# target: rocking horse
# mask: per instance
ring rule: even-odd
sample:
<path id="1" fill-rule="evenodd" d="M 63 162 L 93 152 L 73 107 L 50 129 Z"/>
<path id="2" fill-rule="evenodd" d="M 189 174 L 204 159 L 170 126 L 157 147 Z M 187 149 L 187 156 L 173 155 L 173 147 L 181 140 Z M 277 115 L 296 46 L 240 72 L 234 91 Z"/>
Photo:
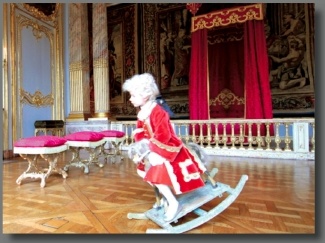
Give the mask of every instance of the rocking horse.
<path id="1" fill-rule="evenodd" d="M 248 178 L 248 175 L 242 175 L 238 183 L 235 188 L 231 188 L 229 185 L 219 182 L 215 182 L 213 178 L 219 170 L 217 168 L 213 168 L 210 172 L 206 171 L 204 175 L 206 177 L 204 186 L 193 191 L 178 196 L 177 199 L 181 206 L 181 209 L 171 223 L 164 220 L 164 214 L 166 211 L 168 206 L 167 202 L 164 198 L 160 198 L 160 194 L 157 188 L 154 186 L 156 201 L 152 208 L 143 213 L 128 213 L 128 219 L 150 219 L 162 228 L 158 229 L 147 229 L 145 233 L 183 233 L 201 225 L 215 217 L 225 210 L 232 203 L 233 203 L 241 192 Z M 135 162 L 144 161 L 146 166 L 150 166 L 147 157 L 150 152 L 148 142 L 144 139 L 129 146 L 128 157 Z M 202 148 L 195 143 L 187 143 L 185 146 L 196 156 L 200 158 L 202 162 L 207 162 L 207 156 Z M 224 193 L 228 193 L 227 197 L 210 210 L 206 211 L 200 207 L 217 197 L 222 197 Z M 188 221 L 181 224 L 177 224 L 179 219 L 192 212 L 199 217 Z"/>

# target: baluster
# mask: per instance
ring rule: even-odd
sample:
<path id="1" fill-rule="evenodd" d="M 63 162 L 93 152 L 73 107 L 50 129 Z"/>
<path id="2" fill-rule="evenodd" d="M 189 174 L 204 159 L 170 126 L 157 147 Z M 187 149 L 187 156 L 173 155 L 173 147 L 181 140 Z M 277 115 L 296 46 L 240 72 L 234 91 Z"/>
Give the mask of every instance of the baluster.
<path id="1" fill-rule="evenodd" d="M 125 129 L 126 139 L 126 145 L 129 145 L 130 143 L 129 138 L 130 140 L 130 136 L 128 130 L 129 132 L 128 126 L 129 128 L 129 124 L 127 124 L 125 125 L 126 131 Z M 131 128 L 131 133 L 132 135 L 132 131 L 133 131 Z"/>
<path id="2" fill-rule="evenodd" d="M 223 144 L 223 148 L 226 148 L 227 146 L 227 142 L 228 138 L 227 140 L 226 127 L 226 123 L 222 123 L 223 127 L 223 134 L 222 138 Z"/>
<path id="3" fill-rule="evenodd" d="M 196 143 L 197 141 L 196 140 L 195 129 L 196 125 L 194 122 L 192 125 L 192 142 Z"/>
<path id="4" fill-rule="evenodd" d="M 182 141 L 183 139 L 183 137 L 181 129 L 181 124 L 177 124 L 177 135 Z"/>
<path id="5" fill-rule="evenodd" d="M 257 135 L 256 139 L 258 147 L 257 145 L 257 149 L 261 150 L 262 149 L 261 145 L 262 143 L 262 139 L 260 131 L 261 125 L 260 123 L 257 123 Z"/>
<path id="6" fill-rule="evenodd" d="M 289 128 L 289 125 L 286 121 L 285 126 L 285 140 L 284 138 L 285 145 L 285 149 L 283 150 L 287 151 L 291 151 L 290 146 L 289 147 L 291 140 L 289 136 L 289 130 L 288 132 Z"/>
<path id="7" fill-rule="evenodd" d="M 133 137 L 132 132 L 130 137 L 131 139 L 130 144 L 133 144 L 135 142 L 134 135 Z M 131 124 L 129 124 L 129 128 L 130 127 L 132 131 L 136 129 L 136 126 L 135 126 Z"/>
<path id="8" fill-rule="evenodd" d="M 200 143 L 200 146 L 203 147 L 204 147 L 203 142 L 204 142 L 203 129 L 203 124 L 201 123 L 199 123 L 200 131 L 199 139 Z"/>
<path id="9" fill-rule="evenodd" d="M 249 142 L 248 150 L 252 150 L 253 149 L 252 145 L 253 141 L 252 130 L 252 123 L 248 123 L 248 130 L 249 128 L 248 135 L 248 144 Z"/>
<path id="10" fill-rule="evenodd" d="M 233 123 L 231 123 L 231 142 L 232 144 L 231 149 L 235 149 L 235 144 L 236 138 L 234 132 L 234 128 L 235 124 Z"/>
<path id="11" fill-rule="evenodd" d="M 212 138 L 211 133 L 211 123 L 210 123 L 208 124 L 207 125 L 207 129 L 208 133 L 207 136 L 207 148 L 212 148 L 211 145 Z"/>
<path id="12" fill-rule="evenodd" d="M 181 139 L 178 129 L 178 125 L 174 123 L 171 124 L 177 137 Z"/>
<path id="13" fill-rule="evenodd" d="M 277 151 L 281 151 L 280 145 L 281 141 L 281 139 L 279 135 L 279 123 L 278 121 L 275 125 L 276 130 L 275 139 L 276 146 L 275 150 Z"/>
<path id="14" fill-rule="evenodd" d="M 242 149 L 244 149 L 243 143 L 244 145 L 244 137 L 243 128 L 244 126 L 241 122 L 240 125 L 240 137 L 239 135 L 240 149 L 244 150 Z"/>
<path id="15" fill-rule="evenodd" d="M 188 125 L 186 124 L 184 124 L 185 128 L 185 142 L 188 143 L 190 139 L 189 132 L 188 133 L 189 128 L 188 130 Z"/>
<path id="16" fill-rule="evenodd" d="M 270 130 L 270 124 L 268 123 L 266 123 L 266 129 L 267 131 L 265 139 L 266 143 L 266 150 L 271 150 L 270 145 L 271 141 Z"/>
<path id="17" fill-rule="evenodd" d="M 218 129 L 219 123 L 216 123 L 215 126 L 215 145 L 217 149 L 220 149 L 219 144 L 219 138 Z"/>

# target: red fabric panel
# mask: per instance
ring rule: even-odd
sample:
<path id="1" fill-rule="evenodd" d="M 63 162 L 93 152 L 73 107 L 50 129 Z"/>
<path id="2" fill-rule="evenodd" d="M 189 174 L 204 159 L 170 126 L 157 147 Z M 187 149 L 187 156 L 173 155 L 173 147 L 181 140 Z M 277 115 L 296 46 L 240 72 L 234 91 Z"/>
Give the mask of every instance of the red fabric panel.
<path id="1" fill-rule="evenodd" d="M 258 118 L 265 119 L 269 119 L 273 118 L 271 92 L 268 77 L 269 71 L 266 40 L 264 29 L 264 21 L 256 21 L 254 20 L 245 22 L 245 29 L 244 33 L 245 43 L 244 51 L 245 59 L 245 76 L 246 106 L 245 111 L 246 115 L 246 119 L 254 119 Z M 261 126 L 261 135 L 265 135 L 265 126 Z M 273 128 L 271 125 L 270 135 L 274 134 Z M 256 135 L 256 128 L 253 126 L 253 135 Z"/>
<path id="2" fill-rule="evenodd" d="M 230 28 L 220 30 L 216 29 L 208 32 L 208 36 L 212 41 L 215 40 L 216 36 L 227 36 L 227 31 L 236 31 L 239 38 L 235 41 L 229 41 L 225 38 L 222 38 L 222 41 L 211 44 L 209 42 L 208 49 L 209 57 L 208 61 L 209 69 L 209 74 L 210 110 L 210 118 L 244 118 L 244 105 L 235 99 L 235 95 L 238 98 L 244 99 L 245 96 L 244 89 L 245 82 L 244 77 L 244 52 L 243 33 L 243 29 L 235 28 L 232 29 Z M 215 100 L 218 96 L 218 101 L 211 103 L 211 100 Z M 229 93 L 223 92 L 229 89 Z"/>
<path id="3" fill-rule="evenodd" d="M 268 66 L 268 62 L 265 33 L 264 30 L 264 25 L 263 21 L 253 21 L 255 20 L 245 22 L 245 33 L 244 31 L 245 45 L 244 51 L 245 59 L 244 63 L 245 65 L 246 105 L 246 119 L 259 118 L 268 119 L 273 118 L 271 93 L 270 86 L 268 79 L 268 75 L 269 71 Z"/>
<path id="4" fill-rule="evenodd" d="M 205 29 L 192 33 L 192 40 L 191 60 L 189 78 L 189 114 L 191 120 L 202 120 L 209 119 L 209 110 L 208 103 L 209 103 L 207 77 L 208 73 L 207 66 L 207 30 Z"/>

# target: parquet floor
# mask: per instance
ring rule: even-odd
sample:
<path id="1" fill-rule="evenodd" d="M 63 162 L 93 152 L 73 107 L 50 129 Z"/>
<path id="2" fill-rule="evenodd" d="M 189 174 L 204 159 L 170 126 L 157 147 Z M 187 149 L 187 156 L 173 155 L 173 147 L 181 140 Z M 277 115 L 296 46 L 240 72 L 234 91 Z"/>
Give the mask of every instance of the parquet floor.
<path id="1" fill-rule="evenodd" d="M 40 179 L 25 178 L 20 185 L 16 185 L 16 180 L 27 168 L 28 163 L 17 156 L 12 162 L 3 164 L 3 234 L 74 234 L 144 234 L 147 228 L 160 228 L 155 223 L 149 220 L 127 219 L 128 212 L 144 212 L 152 207 L 155 200 L 153 189 L 136 174 L 135 165 L 126 158 L 113 164 L 111 160 L 101 168 L 96 165 L 91 165 L 89 174 L 84 174 L 82 168 L 70 167 L 67 178 L 63 179 L 60 174 L 53 174 L 48 177 L 44 188 L 40 188 Z M 189 234 L 315 234 L 315 161 L 295 161 L 245 158 L 212 157 L 212 161 L 206 166 L 210 169 L 216 166 L 219 171 L 215 177 L 216 180 L 234 187 L 243 174 L 247 174 L 249 178 L 241 194 L 226 210 L 208 222 L 185 233 Z M 62 167 L 69 161 L 71 155 L 67 152 L 59 157 L 58 165 Z M 206 204 L 205 209 L 214 207 L 221 199 L 217 198 Z M 178 221 L 181 223 L 194 218 L 194 215 L 189 214 Z M 39 165 L 48 166 L 45 161 L 40 160 Z"/>

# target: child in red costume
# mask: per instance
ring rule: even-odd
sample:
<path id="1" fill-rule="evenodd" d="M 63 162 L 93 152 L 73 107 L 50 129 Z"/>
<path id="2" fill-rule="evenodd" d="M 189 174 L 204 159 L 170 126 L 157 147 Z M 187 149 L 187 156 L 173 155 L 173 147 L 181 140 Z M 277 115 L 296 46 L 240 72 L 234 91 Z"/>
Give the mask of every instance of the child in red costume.
<path id="1" fill-rule="evenodd" d="M 156 98 L 159 94 L 159 90 L 153 76 L 147 73 L 136 75 L 125 81 L 123 85 L 123 90 L 130 93 L 130 101 L 134 107 L 140 107 L 137 117 L 137 128 L 133 131 L 134 138 L 136 142 L 146 138 L 149 142 L 150 153 L 148 155 L 148 159 L 151 165 L 149 169 L 145 170 L 144 166 L 138 166 L 138 174 L 151 185 L 155 185 L 168 202 L 168 208 L 165 214 L 165 221 L 172 221 L 176 215 L 180 212 L 181 208 L 174 194 L 180 194 L 188 192 L 204 186 L 204 182 L 201 176 L 206 170 L 205 166 L 197 156 L 186 148 L 181 140 L 177 136 L 170 121 L 169 115 L 161 106 L 156 103 Z"/>

